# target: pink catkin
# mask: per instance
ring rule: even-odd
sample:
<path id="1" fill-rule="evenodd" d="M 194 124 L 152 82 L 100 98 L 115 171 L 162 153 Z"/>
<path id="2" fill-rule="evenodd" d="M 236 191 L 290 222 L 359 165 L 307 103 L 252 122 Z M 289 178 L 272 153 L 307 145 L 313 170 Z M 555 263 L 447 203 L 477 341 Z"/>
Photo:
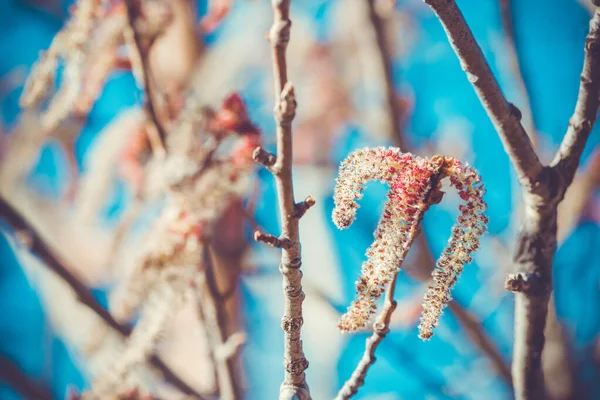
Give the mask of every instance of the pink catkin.
<path id="1" fill-rule="evenodd" d="M 432 274 L 433 278 L 424 297 L 422 318 L 419 327 L 419 337 L 424 340 L 430 339 L 433 335 L 433 330 L 438 324 L 440 317 L 451 298 L 451 292 L 464 266 L 472 261 L 471 254 L 479 248 L 479 239 L 487 229 L 488 218 L 484 215 L 487 206 L 483 198 L 485 191 L 480 177 L 476 171 L 469 166 L 462 166 L 460 162 L 453 159 L 451 165 L 447 167 L 446 171 L 450 178 L 451 185 L 457 189 L 459 196 L 466 204 L 459 206 L 460 213 L 457 223 L 452 229 L 452 233 L 447 246 L 442 255 L 437 261 L 436 268 Z"/>
<path id="2" fill-rule="evenodd" d="M 432 176 L 440 171 L 439 157 L 435 161 L 415 156 L 409 153 L 401 153 L 399 149 L 378 147 L 373 149 L 366 148 L 354 151 L 341 164 L 334 194 L 335 207 L 333 213 L 333 221 L 341 230 L 346 228 L 354 221 L 365 182 L 374 180 L 389 184 L 388 199 L 374 236 L 374 242 L 366 251 L 367 259 L 362 266 L 362 273 L 357 282 L 357 297 L 340 320 L 338 326 L 343 331 L 354 331 L 364 327 L 376 310 L 376 302 L 382 295 L 387 285 L 400 268 L 418 229 L 418 224 L 426 207 L 425 199 L 433 184 Z M 482 197 L 484 191 L 477 173 L 470 167 L 463 167 L 457 160 L 445 158 L 443 175 L 449 175 L 452 186 L 457 188 L 460 197 L 467 203 L 460 206 L 459 223 L 454 227 L 448 248 L 438 262 L 429 291 L 425 298 L 423 316 L 419 327 L 421 339 L 429 338 L 445 305 L 450 298 L 450 292 L 464 264 L 471 262 L 470 254 L 478 248 L 478 238 L 485 230 L 487 219 L 483 214 L 485 207 Z"/>
<path id="3" fill-rule="evenodd" d="M 399 149 L 388 149 L 379 147 L 374 149 L 363 149 L 352 152 L 341 165 L 334 194 L 335 208 L 333 214 L 334 223 L 341 229 L 348 227 L 354 220 L 358 206 L 356 200 L 362 198 L 363 185 L 369 180 L 377 180 L 388 184 L 390 189 L 384 211 L 374 235 L 376 239 L 366 253 L 367 259 L 362 266 L 362 274 L 357 282 L 358 297 L 350 306 L 346 314 L 342 316 L 338 325 L 342 331 L 354 331 L 365 326 L 376 310 L 376 302 L 383 294 L 386 286 L 400 267 L 409 249 L 410 237 L 416 233 L 415 221 L 420 220 L 421 205 L 431 185 L 431 176 L 434 170 L 433 166 L 428 160 L 408 154 L 401 153 Z"/>

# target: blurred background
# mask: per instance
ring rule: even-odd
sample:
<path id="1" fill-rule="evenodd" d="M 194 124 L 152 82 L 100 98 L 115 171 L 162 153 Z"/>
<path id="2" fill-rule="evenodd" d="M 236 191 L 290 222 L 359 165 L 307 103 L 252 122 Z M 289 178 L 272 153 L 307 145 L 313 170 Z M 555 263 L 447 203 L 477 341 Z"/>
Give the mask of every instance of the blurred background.
<path id="1" fill-rule="evenodd" d="M 458 201 L 450 194 L 424 216 L 424 233 L 413 247 L 397 282 L 397 306 L 389 334 L 377 351 L 377 358 L 356 398 L 369 399 L 512 399 L 509 373 L 513 338 L 513 295 L 503 289 L 504 275 L 512 270 L 511 257 L 520 222 L 520 188 L 499 139 L 429 7 L 420 0 L 323 0 L 292 2 L 292 36 L 288 50 L 289 78 L 295 85 L 299 109 L 294 125 L 294 185 L 298 201 L 311 194 L 317 201 L 301 221 L 305 301 L 303 335 L 304 350 L 310 365 L 306 377 L 314 399 L 333 398 L 360 360 L 369 331 L 341 335 L 335 324 L 355 294 L 354 284 L 381 213 L 387 188 L 379 184 L 368 184 L 355 224 L 341 232 L 331 222 L 333 186 L 339 162 L 352 150 L 365 146 L 396 145 L 421 156 L 440 154 L 455 157 L 477 168 L 487 188 L 489 232 L 453 292 L 454 297 L 431 341 L 425 343 L 416 337 L 421 301 L 435 259 L 444 248 L 458 212 Z M 132 269 L 125 267 L 127 256 L 141 243 L 160 207 L 160 200 L 138 204 L 130 175 L 122 172 L 122 151 L 133 131 L 139 130 L 143 96 L 130 70 L 109 57 L 122 51 L 120 44 L 99 40 L 92 45 L 83 76 L 90 76 L 75 109 L 60 124 L 63 135 L 41 135 L 30 114 L 21 110 L 19 101 L 29 70 L 68 18 L 71 1 L 42 0 L 0 1 L 0 145 L 3 170 L 2 193 L 35 227 L 103 306 L 118 314 L 117 291 Z M 13 239 L 11 227 L 2 223 L 0 245 L 0 399 L 62 399 L 69 390 L 86 390 L 94 373 L 109 361 L 103 354 L 123 340 L 80 301 L 66 283 Z M 458 0 L 460 6 L 509 101 L 517 105 L 543 162 L 550 160 L 563 136 L 576 99 L 591 6 L 582 0 Z M 196 13 L 174 11 L 172 25 L 158 38 L 152 60 L 159 84 L 168 89 L 184 73 L 198 101 L 217 109 L 228 93 L 240 93 L 268 151 L 275 151 L 270 46 L 264 38 L 273 20 L 268 0 L 175 1 L 174 8 L 190 3 Z M 549 319 L 544 364 L 551 398 L 600 399 L 600 257 L 595 253 L 600 243 L 600 129 L 595 128 L 584 153 L 581 167 L 561 207 L 559 217 L 559 246 L 554 265 L 555 291 Z M 283 335 L 280 326 L 283 304 L 278 251 L 252 240 L 253 228 L 277 234 L 279 226 L 274 182 L 269 172 L 257 166 L 246 194 L 238 201 L 233 201 L 216 226 L 213 247 L 217 277 L 234 288 L 234 294 L 222 301 L 229 331 L 246 333 L 236 376 L 248 399 L 276 399 L 282 379 Z M 190 304 L 174 311 L 157 351 L 175 374 L 206 398 L 217 390 L 204 327 Z M 183 398 L 180 392 L 147 370 L 138 377 L 140 385 L 161 398 Z M 96 37 L 111 31 L 101 25 Z"/>

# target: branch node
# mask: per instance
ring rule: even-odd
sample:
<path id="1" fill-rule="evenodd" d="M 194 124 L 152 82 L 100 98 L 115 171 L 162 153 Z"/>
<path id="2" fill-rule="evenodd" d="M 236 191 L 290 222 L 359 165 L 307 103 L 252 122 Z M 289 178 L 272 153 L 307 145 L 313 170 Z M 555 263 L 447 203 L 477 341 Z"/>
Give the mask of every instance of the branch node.
<path id="1" fill-rule="evenodd" d="M 299 203 L 296 203 L 294 207 L 294 213 L 293 217 L 298 219 L 302 217 L 306 212 L 308 209 L 315 205 L 316 201 L 312 196 L 308 196 L 305 200 Z"/>
<path id="2" fill-rule="evenodd" d="M 253 152 L 252 156 L 253 160 L 262 164 L 268 169 L 275 164 L 277 159 L 275 155 L 265 150 L 261 147 L 257 147 Z"/>
<path id="3" fill-rule="evenodd" d="M 505 283 L 505 289 L 515 293 L 521 293 L 534 296 L 538 295 L 542 295 L 548 291 L 543 289 L 545 289 L 540 277 L 535 274 L 531 274 L 519 272 L 514 274 L 508 274 Z"/>
<path id="4" fill-rule="evenodd" d="M 288 18 L 287 20 L 281 20 L 274 23 L 269 31 L 266 36 L 268 41 L 274 46 L 279 47 L 285 47 L 289 43 L 290 37 L 291 26 L 291 22 Z"/>
<path id="5" fill-rule="evenodd" d="M 274 111 L 276 116 L 278 120 L 282 126 L 290 126 L 293 119 L 294 119 L 297 105 L 293 83 L 287 81 L 280 94 L 280 99 Z"/>
<path id="6" fill-rule="evenodd" d="M 289 239 L 285 238 L 279 238 L 273 235 L 260 232 L 261 231 L 256 231 L 254 234 L 255 241 L 262 242 L 272 247 L 284 249 L 287 249 L 291 247 L 292 243 Z"/>
<path id="7" fill-rule="evenodd" d="M 509 102 L 509 111 L 511 115 L 515 117 L 518 121 L 521 121 L 522 117 L 522 113 L 519 108 L 514 105 L 514 104 Z"/>

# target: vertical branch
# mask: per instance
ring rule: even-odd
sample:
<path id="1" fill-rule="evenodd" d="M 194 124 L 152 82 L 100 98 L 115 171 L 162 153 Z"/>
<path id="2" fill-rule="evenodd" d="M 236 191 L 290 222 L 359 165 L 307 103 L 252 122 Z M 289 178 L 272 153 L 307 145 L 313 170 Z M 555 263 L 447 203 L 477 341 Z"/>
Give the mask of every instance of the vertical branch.
<path id="1" fill-rule="evenodd" d="M 391 49 L 386 36 L 386 27 L 385 22 L 379 15 L 376 9 L 376 0 L 365 0 L 368 6 L 369 18 L 375 38 L 375 42 L 378 50 L 377 53 L 379 57 L 380 70 L 382 74 L 381 78 L 387 102 L 387 114 L 389 121 L 387 125 L 390 131 L 388 136 L 397 142 L 398 147 L 404 149 L 405 145 L 402 133 L 401 118 L 402 110 L 400 110 L 399 103 L 396 93 L 393 78 L 393 58 Z"/>
<path id="2" fill-rule="evenodd" d="M 276 158 L 257 147 L 253 155 L 255 160 L 263 163 L 273 174 L 276 184 L 281 226 L 281 234 L 280 239 L 263 235 L 255 236 L 257 240 L 265 241 L 282 249 L 280 268 L 283 277 L 284 303 L 284 312 L 281 325 L 284 331 L 284 380 L 280 388 L 280 399 L 309 400 L 310 395 L 304 372 L 308 367 L 308 362 L 305 357 L 300 336 L 303 322 L 302 305 L 305 296 L 302 289 L 301 254 L 299 238 L 299 218 L 314 201 L 296 204 L 294 198 L 292 175 L 292 121 L 295 115 L 296 103 L 293 85 L 287 80 L 286 51 L 290 36 L 291 22 L 289 18 L 290 0 L 272 0 L 274 20 L 268 36 L 272 51 L 275 99 L 274 116 L 276 121 L 277 149 Z"/>
<path id="3" fill-rule="evenodd" d="M 220 398 L 227 400 L 243 398 L 241 387 L 236 379 L 237 375 L 235 369 L 235 358 L 231 356 L 222 356 L 222 350 L 228 339 L 227 324 L 227 316 L 223 308 L 225 304 L 224 300 L 218 289 L 209 245 L 205 242 L 203 252 L 205 276 L 205 285 L 206 290 L 199 294 L 199 306 L 201 307 L 214 356 L 215 367 L 219 389 Z"/>

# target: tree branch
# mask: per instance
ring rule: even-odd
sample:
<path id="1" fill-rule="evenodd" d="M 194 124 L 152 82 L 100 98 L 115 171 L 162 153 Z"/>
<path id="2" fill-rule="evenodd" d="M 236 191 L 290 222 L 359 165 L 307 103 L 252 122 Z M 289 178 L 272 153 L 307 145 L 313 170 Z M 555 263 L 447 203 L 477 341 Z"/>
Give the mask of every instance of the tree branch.
<path id="1" fill-rule="evenodd" d="M 277 149 L 276 161 L 270 169 L 274 176 L 276 183 L 281 225 L 282 225 L 280 239 L 288 242 L 289 246 L 281 247 L 281 257 L 280 270 L 283 276 L 284 302 L 284 314 L 282 318 L 282 327 L 284 331 L 284 380 L 280 388 L 279 399 L 284 400 L 309 400 L 310 395 L 304 372 L 309 366 L 304 354 L 301 339 L 301 328 L 303 323 L 302 304 L 305 296 L 302 290 L 301 254 L 299 238 L 299 219 L 294 217 L 297 209 L 294 197 L 292 175 L 292 121 L 295 115 L 296 101 L 293 86 L 287 79 L 286 51 L 290 36 L 291 22 L 289 18 L 290 0 L 272 0 L 274 20 L 268 35 L 272 50 L 275 101 L 274 116 L 276 121 Z"/>
<path id="2" fill-rule="evenodd" d="M 395 274 L 387 289 L 383 308 L 381 313 L 373 325 L 373 333 L 366 341 L 365 350 L 363 356 L 349 379 L 344 384 L 336 396 L 336 400 L 345 400 L 354 396 L 357 392 L 359 388 L 363 386 L 366 375 L 369 369 L 376 361 L 375 352 L 378 346 L 390 331 L 389 327 L 393 312 L 396 310 L 397 303 L 394 299 L 396 282 L 398 274 Z"/>
<path id="3" fill-rule="evenodd" d="M 166 133 L 158 117 L 158 114 L 154 102 L 154 94 L 152 89 L 151 72 L 148 57 L 148 50 L 144 46 L 140 35 L 136 28 L 136 20 L 140 14 L 140 9 L 141 5 L 132 0 L 125 0 L 126 12 L 129 24 L 125 31 L 125 35 L 129 45 L 130 57 L 135 74 L 139 80 L 143 88 L 145 101 L 144 108 L 147 115 L 152 122 L 152 126 L 148 131 L 148 137 L 154 153 L 160 157 L 164 157 L 166 153 L 166 147 L 165 143 Z"/>
<path id="4" fill-rule="evenodd" d="M 51 400 L 54 398 L 49 387 L 42 383 L 34 380 L 25 374 L 15 362 L 4 356 L 0 356 L 0 382 L 4 383 L 8 386 L 27 399 L 44 400 Z"/>
<path id="5" fill-rule="evenodd" d="M 512 0 L 500 0 L 500 6 L 502 23 L 506 38 L 508 51 L 507 55 L 513 78 L 516 82 L 518 89 L 523 97 L 522 112 L 523 123 L 526 131 L 532 143 L 534 150 L 536 145 L 536 132 L 535 123 L 532 112 L 531 103 L 518 53 L 512 15 Z"/>
<path id="6" fill-rule="evenodd" d="M 531 142 L 520 121 L 521 113 L 515 106 L 507 101 L 481 50 L 457 5 L 454 0 L 424 0 L 433 10 L 443 25 L 451 45 L 459 59 L 461 65 L 498 133 L 515 168 L 521 184 L 526 188 L 532 188 L 542 170 L 542 166 L 534 150 Z"/>
<path id="7" fill-rule="evenodd" d="M 584 63 L 581 77 L 578 97 L 574 113 L 569 122 L 568 129 L 551 165 L 555 169 L 562 175 L 566 188 L 572 181 L 580 161 L 581 156 L 596 119 L 600 102 L 600 12 L 596 10 L 590 22 L 589 32 L 586 39 Z"/>
<path id="8" fill-rule="evenodd" d="M 15 230 L 15 234 L 19 241 L 24 245 L 41 260 L 73 289 L 78 299 L 97 315 L 110 327 L 125 337 L 130 335 L 132 328 L 121 324 L 96 300 L 88 288 L 76 277 L 72 274 L 70 270 L 55 252 L 45 244 L 43 240 L 35 231 L 32 225 L 11 206 L 4 198 L 0 196 L 0 215 Z M 184 382 L 157 356 L 153 355 L 150 359 L 150 363 L 161 373 L 166 381 L 186 394 L 202 399 L 201 395 Z"/>
<path id="9" fill-rule="evenodd" d="M 388 125 L 391 130 L 389 134 L 389 138 L 395 138 L 398 146 L 403 149 L 406 147 L 403 139 L 401 120 L 402 111 L 399 106 L 399 101 L 395 89 L 393 77 L 393 63 L 392 52 L 386 36 L 386 26 L 385 21 L 378 15 L 376 4 L 377 0 L 366 0 L 369 12 L 369 18 L 375 38 L 375 43 L 378 49 L 377 53 L 380 58 L 379 62 L 380 66 L 382 84 L 387 101 L 387 106 L 388 110 L 387 114 L 389 121 Z"/>
<path id="10" fill-rule="evenodd" d="M 205 286 L 207 290 L 200 293 L 199 307 L 201 306 L 212 347 L 215 355 L 214 359 L 217 378 L 218 380 L 220 398 L 225 400 L 242 399 L 243 395 L 241 387 L 236 379 L 237 375 L 235 369 L 236 357 L 217 357 L 218 354 L 228 340 L 227 327 L 227 315 L 224 309 L 224 302 L 217 286 L 216 278 L 209 245 L 205 242 L 203 251 L 205 278 Z"/>

